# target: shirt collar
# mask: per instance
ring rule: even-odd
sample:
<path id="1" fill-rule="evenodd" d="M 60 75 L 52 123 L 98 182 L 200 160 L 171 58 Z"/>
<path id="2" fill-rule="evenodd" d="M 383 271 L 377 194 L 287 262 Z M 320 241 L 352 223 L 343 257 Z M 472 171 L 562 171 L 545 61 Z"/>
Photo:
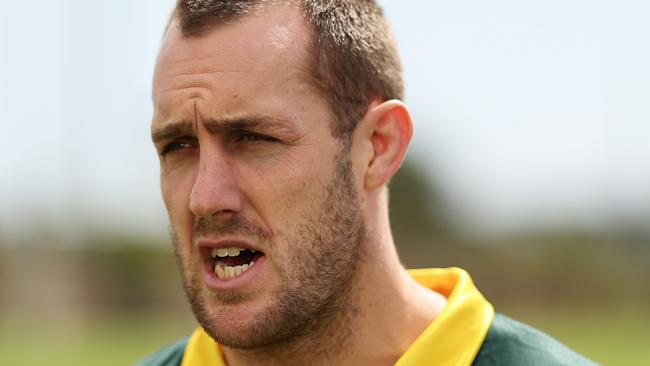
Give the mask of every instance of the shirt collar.
<path id="1" fill-rule="evenodd" d="M 410 275 L 420 284 L 441 294 L 447 298 L 447 303 L 441 312 L 399 359 L 395 366 L 438 365 L 444 366 L 448 365 L 460 366 L 471 365 L 485 338 L 494 318 L 494 311 L 492 305 L 485 299 L 474 285 L 468 273 L 460 268 L 450 268 L 446 269 L 427 269 L 409 270 Z"/>
<path id="2" fill-rule="evenodd" d="M 447 304 L 441 312 L 397 361 L 396 366 L 440 365 L 461 366 L 471 365 L 483 342 L 491 325 L 494 315 L 493 307 L 485 299 L 474 285 L 468 273 L 460 268 L 449 268 L 445 269 L 425 269 L 409 270 L 409 274 L 420 284 L 441 294 L 447 298 Z M 198 366 L 203 365 L 226 366 L 218 345 L 199 327 L 190 335 L 181 366 Z"/>

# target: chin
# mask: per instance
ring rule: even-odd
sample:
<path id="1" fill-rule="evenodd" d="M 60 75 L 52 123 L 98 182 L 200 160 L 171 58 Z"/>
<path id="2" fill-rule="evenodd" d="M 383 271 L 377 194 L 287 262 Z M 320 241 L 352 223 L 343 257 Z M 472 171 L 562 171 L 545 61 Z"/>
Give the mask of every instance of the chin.
<path id="1" fill-rule="evenodd" d="M 225 314 L 215 316 L 202 325 L 205 331 L 219 344 L 230 348 L 241 349 L 250 349 L 262 347 L 267 343 L 259 325 L 250 313 L 244 313 L 240 311 L 236 311 Z"/>
<path id="2" fill-rule="evenodd" d="M 231 304 L 225 304 L 216 299 L 210 298 L 201 309 L 194 309 L 197 320 L 203 328 L 215 341 L 224 346 L 232 348 L 248 349 L 259 347 L 265 342 L 262 340 L 264 331 L 264 307 L 250 300 Z"/>

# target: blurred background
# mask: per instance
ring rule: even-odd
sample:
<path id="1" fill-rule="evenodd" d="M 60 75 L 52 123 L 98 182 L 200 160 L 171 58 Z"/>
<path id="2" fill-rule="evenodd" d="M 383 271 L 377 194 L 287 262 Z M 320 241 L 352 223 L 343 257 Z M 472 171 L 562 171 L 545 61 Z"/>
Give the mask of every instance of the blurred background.
<path id="1" fill-rule="evenodd" d="M 482 291 L 499 311 L 538 327 L 602 364 L 639 365 L 650 357 L 650 136 L 650 21 L 650 3 L 639 0 L 522 2 L 512 0 L 439 2 L 380 0 L 396 33 L 405 69 L 408 102 L 417 128 L 406 164 L 391 185 L 391 215 L 400 256 L 408 267 L 459 266 L 469 270 Z M 0 0 L 0 117 L 3 152 L 0 156 L 0 365 L 127 365 L 192 330 L 194 323 L 183 296 L 167 234 L 167 222 L 158 187 L 158 162 L 149 137 L 151 79 L 156 53 L 173 0 L 110 1 L 50 0 L 23 2 Z"/>

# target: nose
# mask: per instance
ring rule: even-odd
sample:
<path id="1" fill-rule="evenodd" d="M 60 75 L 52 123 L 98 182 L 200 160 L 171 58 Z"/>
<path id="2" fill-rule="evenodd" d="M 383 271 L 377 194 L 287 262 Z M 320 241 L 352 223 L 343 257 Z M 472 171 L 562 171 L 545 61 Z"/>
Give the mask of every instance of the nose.
<path id="1" fill-rule="evenodd" d="M 202 146 L 199 158 L 199 167 L 190 196 L 190 209 L 196 216 L 203 217 L 225 217 L 233 215 L 240 211 L 241 207 L 241 194 L 237 182 L 236 169 L 223 152 L 216 149 L 209 149 Z"/>

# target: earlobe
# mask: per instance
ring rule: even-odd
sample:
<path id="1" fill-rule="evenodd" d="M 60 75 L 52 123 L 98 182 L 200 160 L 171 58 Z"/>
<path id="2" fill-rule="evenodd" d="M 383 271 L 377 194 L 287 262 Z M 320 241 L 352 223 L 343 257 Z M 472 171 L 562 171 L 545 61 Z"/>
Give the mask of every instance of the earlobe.
<path id="1" fill-rule="evenodd" d="M 374 154 L 367 167 L 364 185 L 366 189 L 371 190 L 377 189 L 386 184 L 397 171 L 403 162 L 406 152 L 412 136 L 413 128 L 411 117 L 406 106 L 403 102 L 396 100 L 390 100 L 373 107 L 367 112 L 365 118 L 370 119 L 373 129 L 370 137 Z"/>

